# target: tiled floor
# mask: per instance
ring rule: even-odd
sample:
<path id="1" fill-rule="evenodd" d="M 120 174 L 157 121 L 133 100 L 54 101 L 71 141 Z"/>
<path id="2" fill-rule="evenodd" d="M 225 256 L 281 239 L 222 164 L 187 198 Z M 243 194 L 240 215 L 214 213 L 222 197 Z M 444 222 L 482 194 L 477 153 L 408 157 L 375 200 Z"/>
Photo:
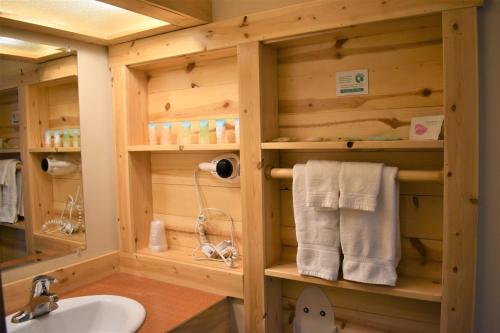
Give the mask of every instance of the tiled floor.
<path id="1" fill-rule="evenodd" d="M 62 294 L 60 298 L 67 298 L 88 295 L 107 294 L 125 296 L 140 302 L 146 308 L 146 319 L 139 332 L 146 333 L 166 332 L 174 328 L 183 322 L 224 299 L 225 297 L 196 290 L 122 273 L 117 273 L 98 281 L 70 292 Z"/>

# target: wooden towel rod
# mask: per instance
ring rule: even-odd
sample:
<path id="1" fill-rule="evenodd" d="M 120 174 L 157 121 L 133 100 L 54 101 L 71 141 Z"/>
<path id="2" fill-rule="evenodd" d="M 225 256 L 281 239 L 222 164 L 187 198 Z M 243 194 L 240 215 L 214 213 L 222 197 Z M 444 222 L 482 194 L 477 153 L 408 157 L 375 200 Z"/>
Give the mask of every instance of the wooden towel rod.
<path id="1" fill-rule="evenodd" d="M 429 183 L 443 183 L 443 171 L 441 170 L 434 171 L 418 170 L 399 170 L 397 178 L 400 182 L 405 182 L 414 183 L 418 182 Z M 270 168 L 266 170 L 266 176 L 277 179 L 289 179 L 293 178 L 293 174 L 292 169 L 288 168 Z"/>

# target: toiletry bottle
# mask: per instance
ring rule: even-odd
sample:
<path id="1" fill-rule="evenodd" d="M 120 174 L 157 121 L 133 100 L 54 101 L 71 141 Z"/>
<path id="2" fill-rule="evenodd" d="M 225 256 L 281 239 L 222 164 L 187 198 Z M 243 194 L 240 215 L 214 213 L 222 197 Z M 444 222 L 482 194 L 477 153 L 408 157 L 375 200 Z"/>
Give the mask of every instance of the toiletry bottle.
<path id="1" fill-rule="evenodd" d="M 52 147 L 52 135 L 51 131 L 47 129 L 45 132 L 44 141 L 44 147 Z"/>
<path id="2" fill-rule="evenodd" d="M 218 144 L 222 144 L 224 143 L 225 133 L 225 120 L 223 119 L 219 119 L 217 120 L 216 121 L 216 143 Z"/>
<path id="3" fill-rule="evenodd" d="M 72 147 L 80 147 L 80 130 L 77 128 L 73 129 Z"/>
<path id="4" fill-rule="evenodd" d="M 239 118 L 236 118 L 235 121 L 235 141 L 238 145 L 240 142 L 240 129 Z"/>
<path id="5" fill-rule="evenodd" d="M 71 145 L 71 143 L 70 130 L 66 128 L 66 129 L 63 130 L 63 135 L 62 146 L 65 147 L 70 147 Z"/>
<path id="6" fill-rule="evenodd" d="M 172 125 L 170 122 L 166 122 L 164 123 L 163 124 L 161 134 L 161 144 L 163 145 L 170 144 L 174 144 L 173 140 L 172 129 Z"/>
<path id="7" fill-rule="evenodd" d="M 149 135 L 149 144 L 152 145 L 156 145 L 157 143 L 156 128 L 156 124 L 152 123 L 150 123 L 148 127 Z"/>
<path id="8" fill-rule="evenodd" d="M 60 131 L 58 130 L 54 130 L 54 147 L 61 147 L 61 142 Z"/>
<path id="9" fill-rule="evenodd" d="M 182 144 L 191 144 L 191 122 L 189 121 L 183 121 L 181 125 L 182 129 Z"/>
<path id="10" fill-rule="evenodd" d="M 208 120 L 200 120 L 199 123 L 199 143 L 202 144 L 208 144 L 210 143 L 209 132 L 209 124 Z"/>

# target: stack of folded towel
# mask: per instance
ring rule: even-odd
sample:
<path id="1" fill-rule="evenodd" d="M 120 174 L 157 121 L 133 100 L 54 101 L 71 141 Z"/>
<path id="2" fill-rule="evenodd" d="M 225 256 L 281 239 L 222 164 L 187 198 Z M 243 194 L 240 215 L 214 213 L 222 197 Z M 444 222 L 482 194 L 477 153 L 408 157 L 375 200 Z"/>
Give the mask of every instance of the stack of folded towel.
<path id="1" fill-rule="evenodd" d="M 305 165 L 295 165 L 293 172 L 293 201 L 298 245 L 297 266 L 300 274 L 318 277 L 330 280 L 336 280 L 338 276 L 341 251 L 344 255 L 343 266 L 343 279 L 361 282 L 394 286 L 397 279 L 396 268 L 399 262 L 401 253 L 399 229 L 399 187 L 396 178 L 398 170 L 394 167 L 388 167 L 383 164 L 327 161 L 310 161 Z"/>

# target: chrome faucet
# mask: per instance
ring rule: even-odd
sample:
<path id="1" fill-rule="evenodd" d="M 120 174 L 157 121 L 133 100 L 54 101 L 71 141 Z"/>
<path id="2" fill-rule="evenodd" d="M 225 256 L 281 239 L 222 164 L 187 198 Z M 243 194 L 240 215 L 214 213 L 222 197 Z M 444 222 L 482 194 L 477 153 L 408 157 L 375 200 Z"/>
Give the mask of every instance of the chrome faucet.
<path id="1" fill-rule="evenodd" d="M 32 294 L 29 303 L 19 312 L 12 317 L 12 323 L 18 323 L 27 321 L 46 314 L 58 308 L 57 302 L 59 299 L 57 294 L 49 292 L 50 285 L 57 282 L 56 278 L 46 275 L 41 275 L 34 277 L 32 284 Z"/>

